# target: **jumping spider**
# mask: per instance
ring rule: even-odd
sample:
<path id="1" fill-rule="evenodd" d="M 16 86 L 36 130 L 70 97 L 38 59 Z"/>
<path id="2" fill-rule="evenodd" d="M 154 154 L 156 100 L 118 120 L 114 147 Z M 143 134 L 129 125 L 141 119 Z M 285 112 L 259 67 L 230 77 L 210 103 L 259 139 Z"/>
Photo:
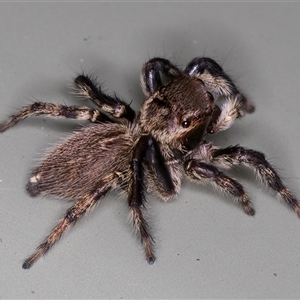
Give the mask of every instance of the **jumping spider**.
<path id="1" fill-rule="evenodd" d="M 143 65 L 141 77 L 142 90 L 147 97 L 137 116 L 130 106 L 115 96 L 106 95 L 92 78 L 84 74 L 78 76 L 75 80 L 75 89 L 77 94 L 85 99 L 91 100 L 98 109 L 82 106 L 68 106 L 57 104 L 37 102 L 27 106 L 0 125 L 0 133 L 27 117 L 38 116 L 68 118 L 80 120 L 88 120 L 94 124 L 83 128 L 69 136 L 66 140 L 49 153 L 34 172 L 27 185 L 27 190 L 31 196 L 47 195 L 74 200 L 75 204 L 68 209 L 64 217 L 40 246 L 23 264 L 24 269 L 30 268 L 34 262 L 48 251 L 67 229 L 89 210 L 93 208 L 110 190 L 117 188 L 128 196 L 128 204 L 133 225 L 140 235 L 148 263 L 153 264 L 155 260 L 153 246 L 154 242 L 145 219 L 145 193 L 153 193 L 165 201 L 169 201 L 179 193 L 183 174 L 193 181 L 200 183 L 211 183 L 224 193 L 228 193 L 240 203 L 247 214 L 253 216 L 255 211 L 242 185 L 222 172 L 217 168 L 228 169 L 235 165 L 243 164 L 253 169 L 266 185 L 279 194 L 300 218 L 300 203 L 283 184 L 279 176 L 262 153 L 236 145 L 225 148 L 220 148 L 205 140 L 206 134 L 212 134 L 228 129 L 236 119 L 254 111 L 254 107 L 237 88 L 230 78 L 215 61 L 209 58 L 194 58 L 183 72 L 167 60 L 162 58 L 153 58 Z M 216 103 L 217 98 L 223 100 L 220 107 Z"/>

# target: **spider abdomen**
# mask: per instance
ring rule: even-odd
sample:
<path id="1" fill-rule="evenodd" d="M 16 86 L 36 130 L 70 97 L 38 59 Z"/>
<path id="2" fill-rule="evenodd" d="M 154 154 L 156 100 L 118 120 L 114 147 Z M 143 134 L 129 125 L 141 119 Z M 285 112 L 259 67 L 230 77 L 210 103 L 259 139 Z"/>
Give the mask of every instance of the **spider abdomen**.
<path id="1" fill-rule="evenodd" d="M 118 176 L 127 177 L 130 170 L 130 163 L 131 157 L 127 154 L 131 153 L 134 142 L 131 132 L 126 126 L 119 124 L 109 124 L 103 123 L 87 127 L 73 134 L 64 142 L 49 153 L 38 168 L 34 172 L 27 186 L 28 193 L 33 196 L 40 194 L 58 196 L 62 198 L 77 199 L 82 197 L 92 191 L 96 191 L 100 182 L 107 181 L 115 181 L 114 186 L 118 180 Z"/>

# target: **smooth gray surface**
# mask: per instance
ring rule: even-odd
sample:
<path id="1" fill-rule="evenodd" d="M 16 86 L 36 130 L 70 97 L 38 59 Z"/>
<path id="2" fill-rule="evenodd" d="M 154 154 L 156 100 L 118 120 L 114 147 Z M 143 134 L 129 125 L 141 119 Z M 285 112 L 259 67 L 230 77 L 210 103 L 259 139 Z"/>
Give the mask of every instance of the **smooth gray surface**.
<path id="1" fill-rule="evenodd" d="M 46 148 L 77 127 L 77 122 L 45 120 L 36 118 L 24 122 L 0 136 L 1 149 L 0 156 L 0 254 L 0 298 L 298 298 L 300 294 L 300 221 L 295 214 L 257 182 L 251 172 L 242 168 L 237 172 L 230 173 L 244 184 L 251 196 L 257 211 L 256 217 L 249 217 L 234 203 L 211 189 L 184 182 L 181 194 L 175 201 L 166 204 L 151 198 L 150 208 L 157 248 L 157 262 L 151 267 L 144 260 L 143 253 L 127 222 L 126 200 L 119 200 L 113 194 L 105 199 L 90 215 L 79 222 L 49 253 L 27 272 L 21 268 L 24 258 L 31 253 L 63 215 L 70 203 L 40 197 L 31 199 L 24 189 L 31 169 Z M 0 78 L 1 104 L 0 121 L 16 111 L 19 107 L 35 100 L 65 103 L 80 103 L 69 94 L 72 77 L 82 70 L 96 74 L 110 91 L 115 91 L 138 108 L 144 99 L 139 84 L 139 75 L 142 64 L 151 56 L 164 56 L 183 66 L 194 57 L 205 55 L 216 59 L 255 103 L 257 111 L 237 123 L 229 130 L 213 138 L 217 145 L 238 144 L 263 151 L 280 172 L 287 184 L 296 194 L 300 195 L 299 180 L 300 74 L 299 3 L 0 3 Z"/>

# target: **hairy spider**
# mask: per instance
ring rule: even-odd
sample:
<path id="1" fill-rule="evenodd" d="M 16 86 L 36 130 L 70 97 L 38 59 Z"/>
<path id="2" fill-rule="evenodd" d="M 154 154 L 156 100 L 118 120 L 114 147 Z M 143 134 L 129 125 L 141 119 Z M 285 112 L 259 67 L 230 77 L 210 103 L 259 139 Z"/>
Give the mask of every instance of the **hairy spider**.
<path id="1" fill-rule="evenodd" d="M 30 268 L 34 262 L 48 251 L 67 229 L 104 197 L 110 190 L 117 188 L 128 196 L 128 203 L 133 226 L 140 235 L 148 263 L 152 264 L 155 260 L 153 247 L 154 241 L 149 232 L 149 228 L 144 216 L 145 210 L 145 193 L 153 193 L 163 200 L 168 201 L 179 193 L 183 174 L 196 183 L 211 183 L 223 192 L 228 193 L 240 203 L 247 214 L 252 216 L 255 212 L 247 194 L 240 183 L 221 172 L 218 168 L 228 169 L 235 165 L 243 164 L 253 169 L 266 185 L 278 193 L 300 217 L 300 206 L 298 201 L 285 186 L 277 173 L 261 152 L 245 148 L 238 145 L 220 148 L 205 140 L 206 136 L 229 128 L 236 119 L 254 111 L 254 107 L 237 88 L 231 79 L 213 59 L 201 57 L 193 59 L 182 72 L 168 60 L 161 58 L 153 58 L 144 64 L 141 75 L 142 90 L 147 97 L 137 116 L 130 106 L 115 96 L 106 95 L 92 78 L 84 74 L 75 77 L 75 90 L 78 95 L 93 102 L 99 109 L 82 106 L 69 106 L 37 102 L 27 106 L 0 125 L 1 133 L 21 120 L 31 116 L 44 116 L 88 120 L 94 124 L 75 132 L 48 154 L 34 172 L 27 185 L 27 190 L 31 196 L 41 195 L 54 196 L 75 201 L 63 218 L 39 247 L 23 264 L 24 269 Z M 215 100 L 222 99 L 222 105 L 218 106 Z"/>

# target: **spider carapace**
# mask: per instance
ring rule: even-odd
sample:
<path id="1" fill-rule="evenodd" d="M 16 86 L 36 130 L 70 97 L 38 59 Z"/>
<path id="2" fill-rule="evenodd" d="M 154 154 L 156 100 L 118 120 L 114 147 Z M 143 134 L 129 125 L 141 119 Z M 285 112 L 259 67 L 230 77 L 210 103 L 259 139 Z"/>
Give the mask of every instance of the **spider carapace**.
<path id="1" fill-rule="evenodd" d="M 42 162 L 34 171 L 27 185 L 27 190 L 31 196 L 44 195 L 73 200 L 74 204 L 68 210 L 63 218 L 39 247 L 23 264 L 23 268 L 28 269 L 40 257 L 46 253 L 69 227 L 94 206 L 111 190 L 116 188 L 127 197 L 132 222 L 141 239 L 147 261 L 151 264 L 155 261 L 154 244 L 145 216 L 145 195 L 150 192 L 165 201 L 169 201 L 180 192 L 181 180 L 184 175 L 193 181 L 199 183 L 210 183 L 215 186 L 222 192 L 229 194 L 240 204 L 248 215 L 254 215 L 255 211 L 242 185 L 219 170 L 242 164 L 253 169 L 260 179 L 284 199 L 300 217 L 300 206 L 298 201 L 285 186 L 277 173 L 261 152 L 245 148 L 238 145 L 221 148 L 206 140 L 206 136 L 228 129 L 236 119 L 254 111 L 254 107 L 239 90 L 230 78 L 216 62 L 208 57 L 194 58 L 182 71 L 165 58 L 153 58 L 144 64 L 141 75 L 142 90 L 147 97 L 137 116 L 131 107 L 118 97 L 105 94 L 93 78 L 85 74 L 80 75 L 74 79 L 76 94 L 86 99 L 91 100 L 96 108 L 85 106 L 68 106 L 57 104 L 37 102 L 27 106 L 4 122 L 0 124 L 0 132 L 4 131 L 27 117 L 38 116 L 87 120 L 94 123 L 73 133 L 63 142 L 47 154 Z"/>

